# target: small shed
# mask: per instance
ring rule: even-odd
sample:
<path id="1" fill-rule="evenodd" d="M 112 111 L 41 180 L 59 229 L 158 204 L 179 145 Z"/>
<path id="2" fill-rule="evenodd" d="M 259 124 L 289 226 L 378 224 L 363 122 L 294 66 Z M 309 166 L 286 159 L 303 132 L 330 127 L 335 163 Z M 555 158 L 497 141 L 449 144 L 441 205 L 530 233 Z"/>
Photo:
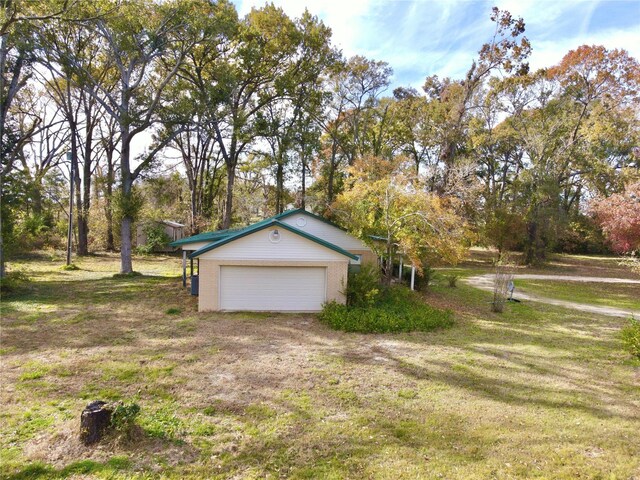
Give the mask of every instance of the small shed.
<path id="1" fill-rule="evenodd" d="M 162 227 L 170 242 L 165 246 L 161 248 L 157 248 L 154 250 L 161 252 L 171 252 L 177 249 L 168 244 L 180 240 L 184 237 L 184 231 L 185 225 L 174 221 L 166 220 L 160 220 L 158 221 L 154 221 L 138 224 L 136 230 L 136 245 L 141 246 L 146 244 L 148 239 L 147 238 L 146 228 L 151 225 L 156 225 Z"/>

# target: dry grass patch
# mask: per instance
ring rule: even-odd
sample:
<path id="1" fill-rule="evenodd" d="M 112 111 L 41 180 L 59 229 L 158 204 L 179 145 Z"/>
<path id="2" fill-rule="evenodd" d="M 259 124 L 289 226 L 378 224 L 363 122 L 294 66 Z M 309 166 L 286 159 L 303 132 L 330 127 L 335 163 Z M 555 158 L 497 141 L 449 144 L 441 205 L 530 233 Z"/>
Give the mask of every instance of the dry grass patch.
<path id="1" fill-rule="evenodd" d="M 110 256 L 79 260 L 80 271 L 63 272 L 45 258 L 20 265 L 36 275 L 30 293 L 3 298 L 1 375 L 0 453 L 1 478 L 413 478 L 632 478 L 640 475 L 640 447 L 636 439 L 640 424 L 640 364 L 629 360 L 617 335 L 623 319 L 605 318 L 537 304 L 509 305 L 503 315 L 489 313 L 490 294 L 464 285 L 454 289 L 436 284 L 424 298 L 432 305 L 456 311 L 453 328 L 434 332 L 391 335 L 361 335 L 330 331 L 313 316 L 197 313 L 196 300 L 181 288 L 178 276 L 145 276 L 129 279 L 112 279 L 118 259 Z M 139 436 L 131 443 L 108 442 L 99 448 L 84 448 L 77 440 L 78 415 L 87 402 L 95 399 L 136 401 L 141 407 Z M 141 259 L 135 268 L 144 272 L 178 272 L 180 259 Z M 175 307 L 179 314 L 165 313 Z"/>

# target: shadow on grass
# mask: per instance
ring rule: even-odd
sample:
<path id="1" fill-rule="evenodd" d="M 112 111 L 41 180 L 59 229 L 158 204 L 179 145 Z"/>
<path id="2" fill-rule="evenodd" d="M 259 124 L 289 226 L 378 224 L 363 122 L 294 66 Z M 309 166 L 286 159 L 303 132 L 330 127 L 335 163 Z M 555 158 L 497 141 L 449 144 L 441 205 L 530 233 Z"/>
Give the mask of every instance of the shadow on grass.
<path id="1" fill-rule="evenodd" d="M 85 281 L 36 282 L 34 293 L 8 301 L 7 321 L 3 310 L 3 344 L 18 348 L 18 353 L 72 346 L 97 347 L 124 340 L 147 342 L 148 355 L 177 355 L 176 378 L 168 386 L 178 403 L 205 404 L 215 395 L 230 393 L 217 407 L 219 414 L 233 419 L 231 436 L 237 439 L 236 421 L 246 426 L 235 450 L 223 450 L 217 474 L 241 475 L 251 468 L 277 476 L 346 477 L 361 473 L 372 459 L 407 450 L 440 452 L 464 463 L 489 459 L 498 433 L 475 431 L 465 415 L 448 412 L 426 417 L 431 399 L 427 397 L 419 408 L 378 395 L 379 379 L 392 390 L 414 383 L 417 389 L 443 385 L 456 395 L 468 398 L 466 408 L 487 399 L 497 403 L 496 410 L 513 406 L 572 413 L 582 413 L 601 419 L 616 417 L 632 423 L 639 420 L 628 394 L 629 382 L 607 380 L 606 367 L 619 346 L 610 329 L 616 321 L 537 305 L 518 305 L 502 315 L 490 314 L 484 293 L 465 288 L 446 290 L 447 300 L 459 312 L 456 325 L 451 329 L 422 334 L 382 335 L 348 334 L 329 330 L 312 316 L 261 314 L 197 314 L 194 300 L 177 280 L 155 277 L 141 277 L 126 280 L 104 279 Z M 60 478 L 71 475 L 106 475 L 117 467 L 91 461 L 73 463 L 61 469 L 34 463 L 9 478 Z M 330 356 L 341 362 L 335 371 L 348 377 L 332 391 L 311 368 L 319 366 L 306 358 L 312 354 Z M 54 322 L 49 313 L 32 324 L 23 319 L 31 313 L 22 308 L 32 303 L 67 312 L 69 316 L 86 315 L 74 323 Z M 260 398 L 285 412 L 279 421 L 250 407 Z M 347 411 L 353 421 L 325 420 L 326 410 Z M 292 385 L 303 398 L 282 398 L 282 391 Z M 139 376 L 120 380 L 131 390 L 139 383 Z M 205 461 L 189 468 L 191 472 L 215 467 Z M 182 315 L 165 315 L 168 307 L 180 307 Z M 184 353 L 197 354 L 193 363 L 185 364 Z M 373 371 L 377 376 L 370 379 L 360 379 Z M 359 385 L 348 392 L 349 380 Z M 135 354 L 147 355 L 137 344 Z M 171 406 L 168 416 L 182 408 Z M 186 316 L 192 323 L 179 326 Z M 307 370 L 298 371 L 296 365 L 306 366 Z M 204 434 L 197 440 L 209 441 Z"/>
<path id="2" fill-rule="evenodd" d="M 109 474 L 113 475 L 120 471 L 126 470 L 130 467 L 131 463 L 126 457 L 115 457 L 103 463 L 90 460 L 80 460 L 58 469 L 44 463 L 40 462 L 31 463 L 18 472 L 0 477 L 0 478 L 10 480 L 50 479 L 62 479 L 71 476 L 98 474 Z"/>
<path id="3" fill-rule="evenodd" d="M 149 432 L 141 428 L 137 428 L 135 437 L 120 445 L 117 450 L 139 457 L 141 453 L 146 457 L 144 465 L 136 465 L 125 455 L 114 455 L 109 460 L 102 462 L 90 459 L 79 460 L 59 468 L 41 461 L 31 463 L 14 472 L 0 475 L 0 479 L 13 480 L 42 479 L 85 478 L 89 476 L 97 475 L 101 478 L 110 478 L 119 477 L 134 468 L 143 472 L 151 467 L 146 463 L 150 460 L 163 458 L 166 467 L 171 465 L 185 462 L 190 463 L 198 457 L 198 450 L 189 443 Z M 97 447 L 80 447 L 84 450 L 89 451 Z M 110 443 L 104 446 L 108 450 L 113 447 Z"/>
<path id="4" fill-rule="evenodd" d="M 520 359 L 509 358 L 509 363 L 522 365 L 526 367 L 524 372 L 513 367 L 491 367 L 485 363 L 481 366 L 483 373 L 478 372 L 477 368 L 454 365 L 448 362 L 429 361 L 423 364 L 408 362 L 387 353 L 387 358 L 399 373 L 418 379 L 432 379 L 454 387 L 464 389 L 494 401 L 515 405 L 532 405 L 562 410 L 574 410 L 601 418 L 619 417 L 628 420 L 640 421 L 640 414 L 624 414 L 611 409 L 597 396 L 606 385 L 605 381 L 587 384 L 568 373 L 565 369 L 559 368 L 555 371 L 546 367 L 542 373 L 538 367 L 532 365 L 532 359 L 527 357 Z M 540 380 L 547 380 L 551 383 L 557 382 L 569 384 L 566 386 L 557 386 L 545 385 L 541 382 L 531 382 L 526 379 L 527 369 L 541 375 Z M 618 406 L 623 406 L 629 412 L 635 411 L 635 404 L 630 398 L 629 401 L 618 400 Z M 502 378 L 498 380 L 493 373 L 508 374 L 509 380 Z M 520 380 L 518 374 L 524 374 Z"/>
<path id="5" fill-rule="evenodd" d="M 248 468 L 260 478 L 272 475 L 282 478 L 352 478 L 363 475 L 363 471 L 375 460 L 386 462 L 386 456 L 411 452 L 415 457 L 406 460 L 419 466 L 420 478 L 427 478 L 433 473 L 424 458 L 427 450 L 432 454 L 454 454 L 461 463 L 478 461 L 488 456 L 491 448 L 486 439 L 469 429 L 462 416 L 454 415 L 426 418 L 400 402 L 391 399 L 383 405 L 357 402 L 347 405 L 331 405 L 350 420 L 348 422 L 340 415 L 335 418 L 328 416 L 326 402 L 331 400 L 318 391 L 293 391 L 270 399 L 269 404 L 276 407 L 278 413 L 269 407 L 243 406 L 233 402 L 218 402 L 215 409 L 218 413 L 243 422 L 248 430 L 256 431 L 246 442 L 242 442 L 233 455 L 227 456 L 218 471 L 222 478 L 235 478 Z"/>
<path id="6" fill-rule="evenodd" d="M 39 281 L 31 283 L 30 290 L 3 297 L 2 310 L 3 345 L 13 347 L 15 352 L 68 347 L 80 348 L 127 343 L 131 343 L 136 337 L 154 336 L 179 338 L 188 335 L 187 331 L 179 326 L 180 319 L 196 313 L 196 300 L 185 291 L 177 279 L 164 277 L 141 276 L 127 279 L 104 278 L 95 280 L 53 281 Z M 171 308 L 179 308 L 183 314 L 167 316 L 165 312 Z"/>
<path id="7" fill-rule="evenodd" d="M 261 355 L 268 359 L 275 349 L 286 350 L 286 344 L 306 343 L 312 351 L 320 349 L 339 357 L 347 365 L 362 365 L 367 369 L 386 368 L 406 378 L 436 382 L 467 391 L 480 397 L 511 405 L 527 405 L 585 413 L 603 419 L 617 417 L 627 420 L 640 420 L 634 401 L 628 394 L 633 385 L 622 381 L 613 381 L 604 372 L 616 351 L 620 349 L 620 342 L 603 325 L 611 320 L 558 311 L 553 317 L 524 306 L 530 311 L 522 318 L 515 312 L 511 315 L 499 316 L 471 325 L 469 319 L 460 322 L 450 330 L 404 335 L 361 335 L 332 332 L 311 319 L 312 332 L 304 332 L 304 325 L 292 326 L 279 322 L 270 324 L 271 338 L 268 346 L 252 321 L 246 330 L 236 330 L 233 338 L 226 338 L 218 332 L 218 344 L 240 356 L 252 356 L 254 362 L 260 362 Z M 248 376 L 236 379 L 248 388 L 261 382 Z M 430 358 L 428 352 L 432 347 L 441 353 L 439 358 Z M 442 348 L 452 352 L 451 359 L 441 356 Z M 400 343 L 406 344 L 409 349 L 393 346 Z M 273 340 L 274 335 L 283 339 L 282 343 Z M 346 366 L 344 371 L 359 371 Z M 392 341 L 390 348 L 384 345 Z"/>

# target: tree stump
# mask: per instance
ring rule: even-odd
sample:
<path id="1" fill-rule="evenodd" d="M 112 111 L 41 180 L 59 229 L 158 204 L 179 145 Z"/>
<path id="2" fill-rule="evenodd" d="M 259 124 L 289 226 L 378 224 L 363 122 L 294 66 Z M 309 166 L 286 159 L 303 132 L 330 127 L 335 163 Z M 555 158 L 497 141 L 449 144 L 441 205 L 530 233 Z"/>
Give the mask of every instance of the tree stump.
<path id="1" fill-rule="evenodd" d="M 111 422 L 111 418 L 112 410 L 105 401 L 95 401 L 88 404 L 81 414 L 80 437 L 83 444 L 87 446 L 98 442 L 102 439 Z"/>

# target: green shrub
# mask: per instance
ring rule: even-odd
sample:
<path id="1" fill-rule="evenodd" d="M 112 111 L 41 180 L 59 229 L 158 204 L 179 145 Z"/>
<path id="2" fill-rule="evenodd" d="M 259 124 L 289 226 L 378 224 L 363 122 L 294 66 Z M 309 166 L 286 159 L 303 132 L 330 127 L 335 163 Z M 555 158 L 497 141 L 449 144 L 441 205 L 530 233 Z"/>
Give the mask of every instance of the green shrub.
<path id="1" fill-rule="evenodd" d="M 125 273 L 121 273 L 113 274 L 112 278 L 117 279 L 128 279 L 142 276 L 143 274 L 139 272 L 135 271 L 131 271 L 133 272 Z"/>
<path id="2" fill-rule="evenodd" d="M 406 332 L 413 331 L 427 331 L 451 326 L 453 322 L 451 311 L 445 311 L 437 309 L 425 304 L 417 293 L 400 286 L 395 286 L 383 291 L 378 299 L 374 304 L 367 306 L 349 306 L 331 302 L 326 304 L 320 314 L 320 320 L 332 328 L 348 332 L 371 333 Z"/>
<path id="3" fill-rule="evenodd" d="M 416 288 L 420 289 L 424 286 L 426 288 L 435 280 L 437 279 L 438 275 L 435 269 L 426 263 L 423 267 L 423 273 L 421 277 L 417 277 L 419 280 Z"/>
<path id="4" fill-rule="evenodd" d="M 5 294 L 8 293 L 14 293 L 23 289 L 27 286 L 29 282 L 29 278 L 24 272 L 16 271 L 6 273 L 5 277 L 0 279 L 0 292 Z"/>
<path id="5" fill-rule="evenodd" d="M 356 306 L 365 307 L 373 304 L 379 300 L 381 290 L 380 285 L 380 275 L 378 267 L 372 263 L 363 264 L 358 272 L 349 272 L 348 281 L 346 292 L 347 304 L 351 306 Z"/>
<path id="6" fill-rule="evenodd" d="M 438 279 L 439 274 L 437 273 L 435 269 L 425 262 L 423 262 L 422 267 L 422 273 L 421 275 L 416 271 L 414 279 L 414 286 L 415 290 L 420 291 L 427 289 L 434 281 Z M 403 282 L 409 285 L 411 277 L 411 270 L 412 269 L 408 268 L 404 270 L 402 277 Z"/>
<path id="7" fill-rule="evenodd" d="M 138 245 L 136 248 L 136 253 L 144 255 L 148 255 L 152 253 L 157 249 L 165 247 L 171 240 L 165 231 L 164 227 L 163 225 L 153 222 L 145 225 L 142 229 L 146 237 L 146 242 L 142 245 Z"/>
<path id="8" fill-rule="evenodd" d="M 180 313 L 181 313 L 181 309 L 173 307 L 166 310 L 165 313 L 171 315 L 176 315 Z"/>
<path id="9" fill-rule="evenodd" d="M 621 334 L 621 338 L 625 348 L 630 354 L 640 359 L 640 320 L 634 319 L 633 317 L 629 319 L 628 324 L 622 329 Z"/>
<path id="10" fill-rule="evenodd" d="M 133 402 L 128 403 L 118 402 L 113 409 L 111 416 L 111 427 L 118 433 L 127 437 L 131 435 L 137 418 L 140 412 L 140 407 L 137 403 Z"/>
<path id="11" fill-rule="evenodd" d="M 9 243 L 14 243 L 14 249 L 17 240 L 19 251 L 23 252 L 31 250 L 42 249 L 48 247 L 59 247 L 63 245 L 63 238 L 53 226 L 53 219 L 51 215 L 41 215 L 35 214 L 24 217 L 20 223 L 16 227 L 14 234 L 14 241 Z"/>
<path id="12" fill-rule="evenodd" d="M 446 277 L 448 284 L 449 288 L 453 288 L 457 287 L 457 282 L 460 277 L 458 277 L 460 276 L 455 274 L 451 274 Z"/>
<path id="13" fill-rule="evenodd" d="M 62 266 L 61 269 L 65 271 L 73 271 L 80 270 L 80 268 L 76 265 L 74 263 L 70 263 L 72 264 Z"/>
<path id="14" fill-rule="evenodd" d="M 609 251 L 607 246 L 605 237 L 600 227 L 592 217 L 580 213 L 575 219 L 568 223 L 561 233 L 555 246 L 553 251 L 574 254 L 603 254 Z"/>

